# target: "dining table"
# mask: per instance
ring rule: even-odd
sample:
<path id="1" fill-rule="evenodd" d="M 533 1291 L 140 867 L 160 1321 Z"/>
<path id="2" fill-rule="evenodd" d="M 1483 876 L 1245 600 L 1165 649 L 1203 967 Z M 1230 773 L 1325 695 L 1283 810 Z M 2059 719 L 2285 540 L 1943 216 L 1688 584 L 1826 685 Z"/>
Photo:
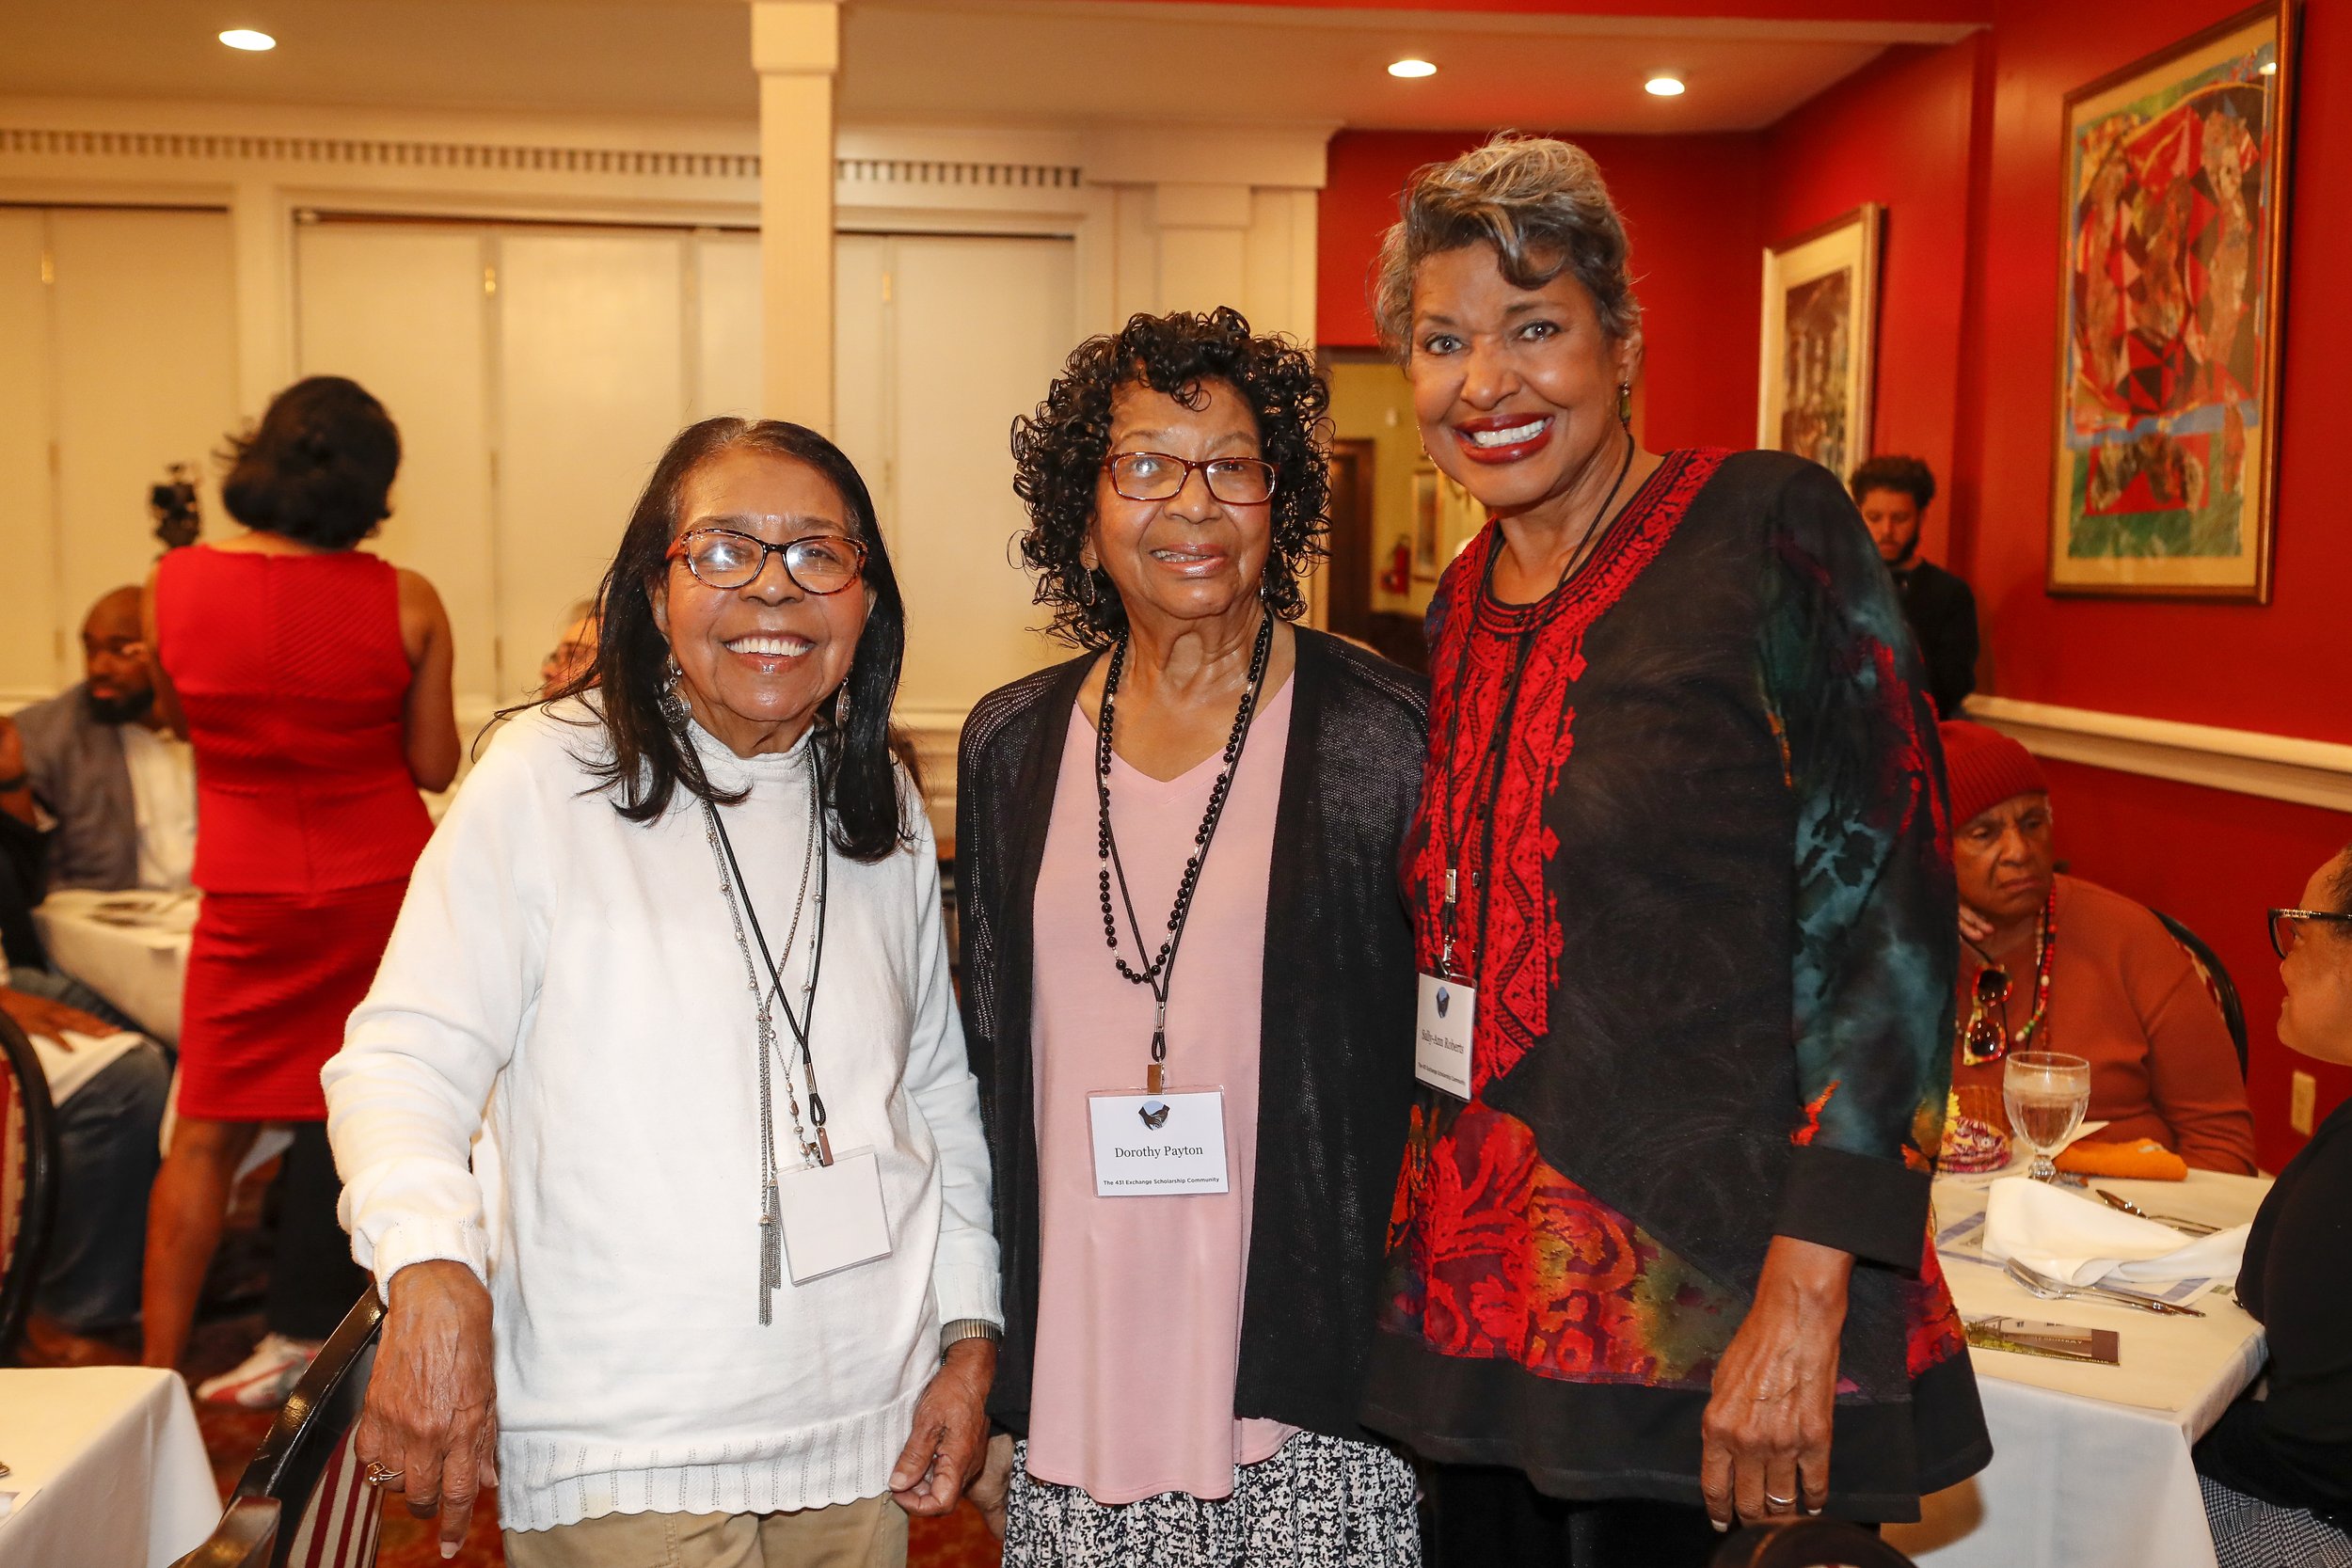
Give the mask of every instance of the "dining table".
<path id="1" fill-rule="evenodd" d="M 186 1386 L 175 1370 L 147 1368 L 0 1369 L 0 1568 L 164 1568 L 204 1542 L 220 1516 L 222 1506 Z"/>
<path id="2" fill-rule="evenodd" d="M 1974 1347 L 1970 1353 L 1994 1448 L 1991 1464 L 1972 1479 L 1924 1498 L 1918 1523 L 1887 1527 L 1885 1536 L 1925 1568 L 2217 1568 L 2190 1449 L 2260 1373 L 2265 1355 L 2263 1329 L 2235 1302 L 2226 1281 L 2188 1302 L 2202 1316 L 2168 1316 L 2080 1296 L 2050 1301 L 2030 1293 L 1977 1247 L 1993 1178 L 1947 1176 L 1933 1182 L 1934 1225 L 1946 1278 L 1963 1321 L 1994 1316 L 2116 1332 L 2118 1364 L 2105 1365 Z M 2155 1213 L 2226 1228 L 2250 1221 L 2270 1183 L 2265 1179 L 2191 1170 L 2185 1181 L 2097 1179 L 2090 1184 Z"/>
<path id="3" fill-rule="evenodd" d="M 182 999 L 200 895 L 195 891 L 62 889 L 50 894 L 32 914 L 54 968 L 90 987 L 160 1043 L 176 1047 L 181 1031 Z"/>

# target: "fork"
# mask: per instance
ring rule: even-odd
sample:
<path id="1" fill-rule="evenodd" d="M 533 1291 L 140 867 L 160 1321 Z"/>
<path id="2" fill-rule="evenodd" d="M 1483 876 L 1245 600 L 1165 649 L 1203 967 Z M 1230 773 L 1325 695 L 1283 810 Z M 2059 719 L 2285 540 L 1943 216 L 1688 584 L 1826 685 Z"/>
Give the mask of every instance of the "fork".
<path id="1" fill-rule="evenodd" d="M 2007 1274 L 2031 1294 L 2046 1300 L 2078 1297 L 2109 1302 L 2162 1315 L 2205 1316 L 2202 1310 L 2164 1301 L 2157 1298 L 2102 1285 L 2075 1286 L 2045 1275 L 2012 1257 L 2004 1266 Z"/>
<path id="2" fill-rule="evenodd" d="M 2128 1199 L 2106 1190 L 2092 1188 L 2095 1195 L 2109 1207 L 2119 1212 L 2164 1225 L 2192 1236 L 2215 1235 L 2221 1227 L 2200 1222 L 2148 1212 Z"/>

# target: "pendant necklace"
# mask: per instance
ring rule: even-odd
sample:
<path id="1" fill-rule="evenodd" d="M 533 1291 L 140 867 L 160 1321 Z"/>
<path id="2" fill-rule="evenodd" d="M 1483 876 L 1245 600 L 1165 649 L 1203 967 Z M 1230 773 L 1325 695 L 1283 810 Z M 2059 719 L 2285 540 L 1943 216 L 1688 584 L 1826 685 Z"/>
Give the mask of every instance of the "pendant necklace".
<path id="1" fill-rule="evenodd" d="M 1170 976 L 1203 864 L 1217 827 L 1261 694 L 1271 650 L 1275 616 L 1264 612 L 1256 636 L 1247 684 L 1222 757 L 1222 762 L 1167 922 L 1168 937 L 1139 973 L 1119 953 L 1120 936 L 1110 893 L 1115 877 L 1138 958 L 1151 951 L 1137 919 L 1112 828 L 1110 799 L 1115 705 L 1129 639 L 1123 635 L 1112 647 L 1101 702 L 1097 751 L 1099 893 L 1106 942 L 1118 973 L 1129 982 L 1150 988 L 1156 1006 L 1145 1091 L 1155 1096 L 1165 1091 L 1166 1029 Z"/>

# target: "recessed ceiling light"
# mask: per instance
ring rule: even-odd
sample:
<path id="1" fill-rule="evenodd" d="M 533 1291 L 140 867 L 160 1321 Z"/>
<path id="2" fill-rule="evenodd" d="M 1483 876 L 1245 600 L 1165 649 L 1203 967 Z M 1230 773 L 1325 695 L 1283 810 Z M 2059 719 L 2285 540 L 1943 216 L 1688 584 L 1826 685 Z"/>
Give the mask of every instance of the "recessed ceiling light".
<path id="1" fill-rule="evenodd" d="M 1403 58 L 1387 66 L 1388 74 L 1400 78 L 1424 78 L 1436 74 L 1437 68 L 1433 63 L 1418 58 Z"/>
<path id="2" fill-rule="evenodd" d="M 1651 77 L 1645 84 L 1645 91 L 1653 96 L 1673 97 L 1682 95 L 1686 89 L 1684 82 L 1677 75 L 1661 73 Z"/>
<path id="3" fill-rule="evenodd" d="M 276 40 L 270 35 L 254 29 L 237 28 L 220 32 L 217 40 L 227 47 L 246 52 L 266 52 L 276 48 Z"/>

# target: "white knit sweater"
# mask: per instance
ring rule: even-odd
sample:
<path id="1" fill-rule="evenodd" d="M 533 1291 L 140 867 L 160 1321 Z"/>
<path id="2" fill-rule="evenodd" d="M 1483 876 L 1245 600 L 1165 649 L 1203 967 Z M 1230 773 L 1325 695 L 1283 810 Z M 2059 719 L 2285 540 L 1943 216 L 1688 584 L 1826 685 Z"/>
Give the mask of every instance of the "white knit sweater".
<path id="1" fill-rule="evenodd" d="M 834 1151 L 877 1150 L 894 1248 L 891 1257 L 775 1293 L 772 1326 L 758 1324 L 758 1101 L 754 1005 L 698 802 L 686 796 L 655 824 L 623 820 L 579 760 L 602 743 L 578 704 L 512 722 L 474 768 L 418 864 L 382 968 L 323 1077 L 355 1258 L 384 1282 L 408 1262 L 458 1259 L 486 1279 L 494 1298 L 501 1523 L 534 1530 L 609 1513 L 787 1511 L 878 1495 L 909 1432 L 914 1402 L 937 1367 L 943 1321 L 1000 1318 L 986 1150 L 949 984 L 931 835 L 871 866 L 833 852 L 826 941 L 812 1043 Z M 771 944 L 784 942 L 803 862 L 809 747 L 743 761 L 696 729 L 696 744 L 716 783 L 753 791 L 724 817 Z M 797 1005 L 808 958 L 808 925 L 794 953 L 775 955 Z M 780 1078 L 774 1098 L 779 1162 L 798 1164 Z"/>

